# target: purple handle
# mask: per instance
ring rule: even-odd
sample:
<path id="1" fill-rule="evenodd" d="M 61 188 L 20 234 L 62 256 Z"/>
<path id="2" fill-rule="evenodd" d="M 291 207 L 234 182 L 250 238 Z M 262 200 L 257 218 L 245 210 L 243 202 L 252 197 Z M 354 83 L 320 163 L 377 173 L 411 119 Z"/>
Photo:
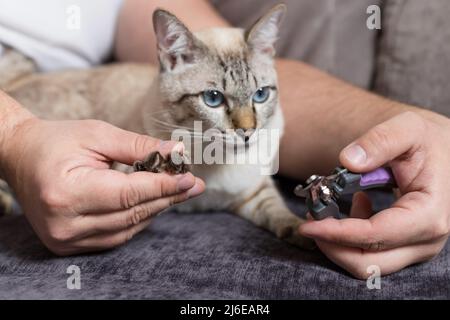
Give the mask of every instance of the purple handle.
<path id="1" fill-rule="evenodd" d="M 388 168 L 379 168 L 371 172 L 367 173 L 361 175 L 360 186 L 363 188 L 386 186 L 390 186 L 395 185 L 395 180 L 391 170 Z"/>

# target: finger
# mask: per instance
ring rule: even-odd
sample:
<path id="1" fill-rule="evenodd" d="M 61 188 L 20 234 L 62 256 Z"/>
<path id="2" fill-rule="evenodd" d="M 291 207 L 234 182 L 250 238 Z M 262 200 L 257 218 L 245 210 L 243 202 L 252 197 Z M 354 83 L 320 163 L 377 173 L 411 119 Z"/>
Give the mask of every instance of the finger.
<path id="1" fill-rule="evenodd" d="M 119 246 L 131 240 L 134 236 L 148 227 L 151 222 L 151 218 L 143 221 L 138 224 L 126 229 L 113 233 L 99 234 L 83 239 L 79 240 L 75 242 L 71 245 L 72 250 L 79 252 L 86 252 L 102 250 L 109 249 Z"/>
<path id="2" fill-rule="evenodd" d="M 439 225 L 439 221 L 430 221 L 429 217 L 432 216 L 432 210 L 426 206 L 429 205 L 424 195 L 420 193 L 409 193 L 395 203 L 393 207 L 382 211 L 368 219 L 359 219 L 351 218 L 339 220 L 333 219 L 327 219 L 320 221 L 308 221 L 300 226 L 300 233 L 307 237 L 342 245 L 370 250 L 378 251 L 436 239 L 442 236 Z"/>
<path id="3" fill-rule="evenodd" d="M 171 206 L 184 201 L 195 196 L 190 194 L 188 191 L 174 196 L 159 199 L 137 205 L 134 207 L 127 210 L 99 215 L 90 215 L 80 216 L 75 224 L 79 230 L 77 239 L 85 238 L 96 234 L 109 233 L 122 230 L 127 229 L 159 214 L 164 210 Z M 200 188 L 204 189 L 204 186 L 201 181 L 194 188 Z"/>
<path id="4" fill-rule="evenodd" d="M 369 267 L 374 266 L 378 267 L 382 275 L 386 275 L 395 272 L 413 264 L 430 260 L 440 252 L 445 244 L 445 241 L 402 247 L 379 252 L 370 252 L 359 249 L 342 246 L 335 244 L 322 241 L 315 241 L 320 250 L 333 262 L 349 272 L 358 279 L 367 279 L 373 272 Z"/>
<path id="5" fill-rule="evenodd" d="M 89 149 L 92 149 L 91 144 L 94 144 L 99 141 L 94 147 L 94 151 L 98 152 L 107 158 L 124 164 L 131 165 L 137 160 L 141 160 L 147 157 L 151 152 L 160 151 L 163 155 L 168 154 L 172 151 L 173 148 L 181 148 L 182 144 L 183 143 L 171 141 L 164 141 L 148 136 L 126 131 L 106 123 L 97 121 L 92 121 L 94 126 L 93 131 L 98 139 L 89 139 Z"/>
<path id="6" fill-rule="evenodd" d="M 407 112 L 399 115 L 373 128 L 360 138 L 345 148 L 340 155 L 340 160 L 343 165 L 352 171 L 359 172 L 367 171 L 375 169 L 404 154 L 416 150 L 420 147 L 423 135 L 425 123 L 420 116 L 411 112 Z"/>
<path id="7" fill-rule="evenodd" d="M 373 214 L 372 206 L 370 198 L 368 196 L 365 192 L 358 192 L 353 195 L 352 204 L 350 215 L 351 218 L 363 219 L 367 219 L 371 217 Z"/>
<path id="8" fill-rule="evenodd" d="M 200 186 L 205 184 L 199 179 L 194 177 L 190 172 L 182 175 L 170 175 L 163 173 L 136 172 L 128 175 L 114 170 L 98 170 L 86 169 L 86 171 L 79 174 L 75 183 L 77 186 L 73 189 L 72 193 L 75 199 L 72 203 L 76 203 L 80 212 L 106 212 L 129 209 L 139 204 L 157 199 L 175 195 L 189 190 L 196 186 L 196 188 L 190 191 L 191 196 L 197 195 L 196 193 L 204 191 Z"/>

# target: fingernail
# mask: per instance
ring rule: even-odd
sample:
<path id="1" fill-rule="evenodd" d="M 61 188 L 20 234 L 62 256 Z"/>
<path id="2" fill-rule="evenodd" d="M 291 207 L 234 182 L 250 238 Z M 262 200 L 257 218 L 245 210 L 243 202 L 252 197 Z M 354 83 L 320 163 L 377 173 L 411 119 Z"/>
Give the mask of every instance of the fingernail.
<path id="1" fill-rule="evenodd" d="M 190 174 L 186 174 L 182 176 L 181 176 L 179 181 L 178 182 L 177 186 L 179 191 L 185 191 L 190 189 L 194 186 L 195 182 L 195 178 Z"/>
<path id="2" fill-rule="evenodd" d="M 356 165 L 361 165 L 365 163 L 367 159 L 367 155 L 365 151 L 360 145 L 356 144 L 353 144 L 344 149 L 343 154 L 346 159 L 352 163 Z"/>
<path id="3" fill-rule="evenodd" d="M 204 189 L 204 184 L 198 181 L 200 180 L 196 179 L 196 182 L 194 186 L 187 192 L 188 198 L 190 198 L 195 197 L 199 195 L 204 192 L 205 187 Z"/>

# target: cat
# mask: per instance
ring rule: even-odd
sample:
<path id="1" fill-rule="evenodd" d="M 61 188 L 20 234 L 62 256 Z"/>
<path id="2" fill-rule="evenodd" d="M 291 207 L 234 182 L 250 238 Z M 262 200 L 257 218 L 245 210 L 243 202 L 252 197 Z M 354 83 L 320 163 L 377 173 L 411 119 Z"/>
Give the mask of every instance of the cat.
<path id="1" fill-rule="evenodd" d="M 277 39 L 280 25 L 286 9 L 282 4 L 273 8 L 246 31 L 235 28 L 215 28 L 193 33 L 174 15 L 162 9 L 157 9 L 152 16 L 158 46 L 159 70 L 153 66 L 140 64 L 113 64 L 89 70 L 77 70 L 46 74 L 36 74 L 20 78 L 6 88 L 7 92 L 38 116 L 47 119 L 99 119 L 128 130 L 164 139 L 170 139 L 172 129 L 192 129 L 194 121 L 202 121 L 203 130 L 214 128 L 223 133 L 225 139 L 231 138 L 245 147 L 243 152 L 257 152 L 255 139 L 263 139 L 257 133 L 263 129 L 283 130 L 284 122 L 279 100 L 277 76 L 274 64 L 274 45 Z M 313 241 L 301 236 L 297 228 L 305 221 L 288 210 L 270 175 L 262 175 L 258 166 L 247 164 L 194 164 L 190 166 L 192 173 L 206 181 L 206 190 L 203 195 L 177 206 L 178 211 L 197 211 L 228 210 L 274 233 L 278 237 L 292 244 L 305 248 L 312 248 Z M 277 150 L 273 150 L 270 156 L 272 160 L 276 160 Z"/>

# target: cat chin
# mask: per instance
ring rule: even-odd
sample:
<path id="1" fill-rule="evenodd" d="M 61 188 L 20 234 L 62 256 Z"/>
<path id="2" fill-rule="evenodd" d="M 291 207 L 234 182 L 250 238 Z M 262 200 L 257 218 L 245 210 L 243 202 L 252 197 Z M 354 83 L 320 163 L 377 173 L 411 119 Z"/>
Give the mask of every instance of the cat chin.
<path id="1" fill-rule="evenodd" d="M 246 148 L 251 147 L 257 144 L 258 139 L 255 137 L 256 138 L 251 137 L 247 142 L 244 141 L 240 138 L 235 139 L 232 141 L 227 141 L 225 142 L 225 146 L 230 147 L 234 147 L 232 146 Z"/>
<path id="2" fill-rule="evenodd" d="M 238 150 L 247 150 L 257 145 L 257 141 L 247 142 L 242 141 L 240 142 L 225 142 L 225 146 L 228 148 L 238 148 Z"/>

